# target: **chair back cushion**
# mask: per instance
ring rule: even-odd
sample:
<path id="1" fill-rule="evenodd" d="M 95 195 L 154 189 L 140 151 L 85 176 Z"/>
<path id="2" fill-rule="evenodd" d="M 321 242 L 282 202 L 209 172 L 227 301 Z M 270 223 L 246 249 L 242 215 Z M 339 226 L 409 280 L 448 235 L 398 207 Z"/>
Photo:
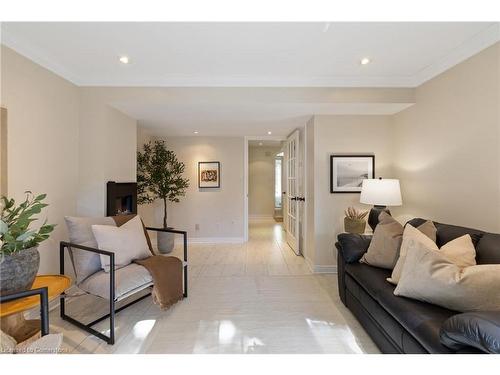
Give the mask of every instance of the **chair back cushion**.
<path id="1" fill-rule="evenodd" d="M 91 225 L 103 225 L 116 226 L 115 221 L 109 217 L 74 217 L 66 216 L 65 221 L 68 229 L 70 242 L 76 244 L 96 248 L 98 246 L 92 231 Z M 76 276 L 76 283 L 79 284 L 89 276 L 101 270 L 101 263 L 99 254 L 73 248 L 69 248 L 70 256 Z"/>

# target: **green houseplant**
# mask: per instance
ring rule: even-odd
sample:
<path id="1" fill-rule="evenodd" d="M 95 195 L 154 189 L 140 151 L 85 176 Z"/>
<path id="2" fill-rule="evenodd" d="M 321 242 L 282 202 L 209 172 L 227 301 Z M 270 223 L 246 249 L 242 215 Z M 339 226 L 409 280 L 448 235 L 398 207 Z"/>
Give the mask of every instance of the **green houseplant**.
<path id="1" fill-rule="evenodd" d="M 40 259 L 38 249 L 38 245 L 49 237 L 55 226 L 44 223 L 37 229 L 32 229 L 31 224 L 38 219 L 34 216 L 40 214 L 47 204 L 43 202 L 46 197 L 45 193 L 35 197 L 31 192 L 27 191 L 25 200 L 17 206 L 14 199 L 9 199 L 3 195 L 0 199 L 0 295 L 5 295 L 29 289 L 32 285 L 38 271 Z"/>
<path id="2" fill-rule="evenodd" d="M 180 197 L 185 196 L 186 189 L 189 187 L 189 180 L 182 177 L 185 169 L 185 164 L 179 161 L 174 152 L 167 149 L 164 141 L 158 140 L 144 144 L 143 151 L 137 153 L 137 174 L 138 204 L 152 203 L 159 198 L 163 204 L 163 220 L 162 224 L 164 229 L 168 228 L 167 219 L 167 202 L 180 202 Z M 171 252 L 174 246 L 174 239 L 172 233 L 164 232 L 158 232 L 158 250 L 162 253 L 167 253 Z"/>

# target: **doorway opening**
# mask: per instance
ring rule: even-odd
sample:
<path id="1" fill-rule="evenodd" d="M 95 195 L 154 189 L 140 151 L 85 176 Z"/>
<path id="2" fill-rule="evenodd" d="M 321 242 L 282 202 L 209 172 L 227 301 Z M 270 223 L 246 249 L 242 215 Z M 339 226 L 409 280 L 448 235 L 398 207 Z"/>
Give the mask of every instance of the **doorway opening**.
<path id="1" fill-rule="evenodd" d="M 248 145 L 248 215 L 250 219 L 263 219 L 274 220 L 279 222 L 283 221 L 282 198 L 282 182 L 283 142 L 278 140 L 251 140 Z"/>

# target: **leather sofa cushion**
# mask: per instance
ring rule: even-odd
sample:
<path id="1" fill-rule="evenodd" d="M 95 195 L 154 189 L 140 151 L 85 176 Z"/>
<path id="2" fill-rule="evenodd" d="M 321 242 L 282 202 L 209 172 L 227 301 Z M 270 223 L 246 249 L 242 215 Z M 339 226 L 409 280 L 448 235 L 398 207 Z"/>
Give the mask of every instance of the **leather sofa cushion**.
<path id="1" fill-rule="evenodd" d="M 440 343 L 439 332 L 441 325 L 451 316 L 458 313 L 438 306 L 402 297 L 398 297 L 393 294 L 395 288 L 385 280 L 390 273 L 390 271 L 368 266 L 363 264 L 358 263 L 346 265 L 346 272 L 354 278 L 360 285 L 364 289 L 401 325 L 428 351 L 432 353 L 450 353 L 454 352 Z"/>
<path id="2" fill-rule="evenodd" d="M 500 264 L 500 234 L 485 233 L 481 238 L 476 248 L 476 258 L 477 264 Z"/>
<path id="3" fill-rule="evenodd" d="M 448 242 L 464 235 L 469 234 L 475 247 L 477 248 L 479 242 L 484 233 L 484 232 L 479 230 L 458 226 L 433 222 L 437 230 L 436 239 L 436 244 L 441 247 Z M 416 227 L 424 223 L 427 220 L 420 218 L 416 218 L 407 222 L 415 227 Z"/>

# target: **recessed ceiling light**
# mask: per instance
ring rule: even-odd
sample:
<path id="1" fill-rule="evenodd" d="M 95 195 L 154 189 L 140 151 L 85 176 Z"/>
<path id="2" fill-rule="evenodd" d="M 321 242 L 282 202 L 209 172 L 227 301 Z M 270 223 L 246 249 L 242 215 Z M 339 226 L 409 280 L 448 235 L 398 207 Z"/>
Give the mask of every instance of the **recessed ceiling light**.
<path id="1" fill-rule="evenodd" d="M 129 59 L 128 56 L 121 56 L 119 59 L 120 62 L 124 64 L 128 64 L 129 63 Z"/>
<path id="2" fill-rule="evenodd" d="M 197 131 L 192 132 L 195 134 L 196 134 L 200 133 Z"/>
<path id="3" fill-rule="evenodd" d="M 273 133 L 270 131 L 268 131 L 267 134 L 270 135 Z"/>
<path id="4" fill-rule="evenodd" d="M 366 65 L 370 63 L 372 61 L 369 58 L 365 57 L 366 58 L 362 58 L 360 62 L 362 66 L 363 65 Z"/>

